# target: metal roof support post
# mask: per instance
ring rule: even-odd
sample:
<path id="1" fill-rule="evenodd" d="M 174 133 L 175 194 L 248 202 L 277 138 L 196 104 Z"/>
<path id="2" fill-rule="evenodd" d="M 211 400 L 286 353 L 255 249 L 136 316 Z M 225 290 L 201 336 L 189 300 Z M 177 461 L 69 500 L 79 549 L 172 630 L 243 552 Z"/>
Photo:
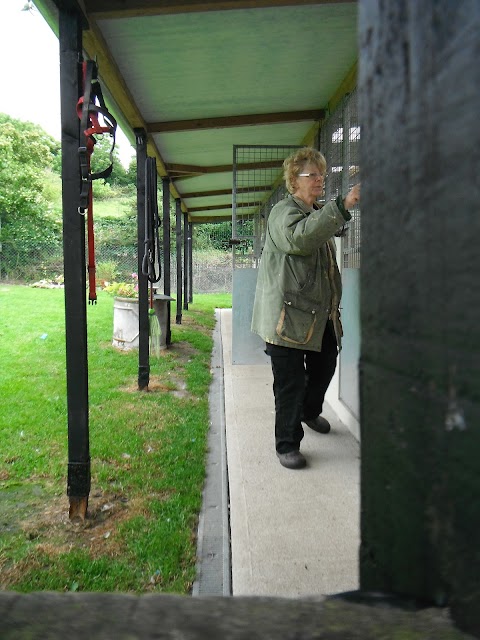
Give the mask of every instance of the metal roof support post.
<path id="1" fill-rule="evenodd" d="M 347 194 L 351 187 L 350 178 L 350 163 L 351 165 L 350 156 L 350 115 L 349 111 L 346 107 L 346 97 L 342 102 L 342 128 L 343 132 L 342 141 L 342 194 Z"/>
<path id="2" fill-rule="evenodd" d="M 88 365 L 87 346 L 85 232 L 85 217 L 78 212 L 81 180 L 78 151 L 79 145 L 79 120 L 75 108 L 81 93 L 81 76 L 82 32 L 81 16 L 78 12 L 60 9 L 59 16 L 61 114 L 63 240 L 65 297 L 67 398 L 68 422 L 68 469 L 67 492 L 69 499 L 69 519 L 86 519 L 91 480 L 89 444 Z"/>
<path id="3" fill-rule="evenodd" d="M 189 248 L 190 238 L 189 233 L 189 229 L 188 214 L 184 212 L 183 217 L 183 243 L 184 249 L 183 262 L 184 266 L 183 281 L 184 288 L 183 305 L 183 309 L 188 310 L 189 294 L 188 289 L 190 268 L 189 261 L 190 253 Z"/>
<path id="4" fill-rule="evenodd" d="M 176 324 L 181 324 L 182 320 L 182 241 L 182 219 L 181 202 L 180 198 L 176 198 L 176 263 L 177 271 L 176 275 L 177 287 L 176 314 Z"/>
<path id="5" fill-rule="evenodd" d="M 162 216 L 163 238 L 163 270 L 164 294 L 171 297 L 171 240 L 170 217 L 170 179 L 167 177 L 162 177 L 162 197 L 163 205 Z M 171 344 L 171 302 L 167 302 L 168 311 L 166 345 Z"/>
<path id="6" fill-rule="evenodd" d="M 189 225 L 189 246 L 188 244 L 189 252 L 189 303 L 193 303 L 193 224 L 190 220 Z"/>
<path id="7" fill-rule="evenodd" d="M 139 312 L 139 353 L 138 376 L 138 390 L 148 389 L 150 368 L 149 359 L 149 328 L 148 305 L 148 278 L 142 271 L 142 264 L 145 247 L 145 196 L 146 174 L 145 167 L 147 155 L 147 144 L 146 133 L 144 129 L 135 129 L 136 143 L 137 175 L 137 241 Z"/>
<path id="8" fill-rule="evenodd" d="M 314 144 L 314 148 L 318 150 L 324 154 L 325 156 L 325 150 L 322 150 L 321 145 L 321 135 L 322 129 L 324 122 L 324 120 L 322 120 L 319 125 L 318 129 L 315 135 Z"/>

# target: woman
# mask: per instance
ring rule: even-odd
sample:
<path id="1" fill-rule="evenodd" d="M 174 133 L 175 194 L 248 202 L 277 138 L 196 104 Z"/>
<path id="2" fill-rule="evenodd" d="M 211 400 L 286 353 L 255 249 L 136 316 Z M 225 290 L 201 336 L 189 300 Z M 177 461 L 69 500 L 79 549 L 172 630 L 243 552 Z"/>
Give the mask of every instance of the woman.
<path id="1" fill-rule="evenodd" d="M 318 432 L 327 433 L 331 430 L 328 421 L 320 416 L 326 391 L 335 371 L 338 351 L 341 346 L 342 329 L 340 321 L 341 278 L 336 260 L 333 236 L 352 217 L 348 210 L 360 201 L 360 185 L 354 186 L 344 199 L 341 195 L 321 208 L 316 202 L 323 192 L 326 164 L 324 156 L 312 147 L 302 147 L 283 162 L 286 185 L 290 195 L 273 207 L 268 219 L 265 243 L 260 263 L 252 319 L 252 331 L 260 335 L 266 343 L 266 352 L 271 358 L 275 404 L 275 447 L 280 463 L 290 469 L 300 469 L 306 465 L 305 457 L 300 453 L 300 443 L 304 434 L 301 422 Z"/>

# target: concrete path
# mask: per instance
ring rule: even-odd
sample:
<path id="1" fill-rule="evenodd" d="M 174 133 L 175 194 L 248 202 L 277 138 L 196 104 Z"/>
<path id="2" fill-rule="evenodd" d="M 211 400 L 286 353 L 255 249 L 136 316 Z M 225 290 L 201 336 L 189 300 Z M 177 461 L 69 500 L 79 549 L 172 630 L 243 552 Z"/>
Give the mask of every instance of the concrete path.
<path id="1" fill-rule="evenodd" d="M 274 451 L 274 403 L 272 389 L 272 373 L 269 365 L 231 365 L 231 310 L 222 310 L 219 315 L 223 348 L 226 445 L 230 506 L 232 589 L 233 595 L 256 595 L 290 597 L 327 595 L 358 589 L 359 515 L 359 444 L 344 425 L 340 423 L 331 410 L 323 413 L 331 421 L 332 431 L 327 436 L 307 431 L 301 449 L 308 461 L 306 469 L 293 471 L 283 468 L 279 463 Z"/>

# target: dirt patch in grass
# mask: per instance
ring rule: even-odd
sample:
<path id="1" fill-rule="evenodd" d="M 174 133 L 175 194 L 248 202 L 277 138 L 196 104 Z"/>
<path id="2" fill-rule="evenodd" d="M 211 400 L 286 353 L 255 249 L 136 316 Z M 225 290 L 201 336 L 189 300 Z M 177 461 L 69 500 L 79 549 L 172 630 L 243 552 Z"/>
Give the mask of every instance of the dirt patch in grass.
<path id="1" fill-rule="evenodd" d="M 161 393 L 169 393 L 179 398 L 184 398 L 189 397 L 183 373 L 183 365 L 198 353 L 197 349 L 187 342 L 177 342 L 170 345 L 168 349 L 163 350 L 159 352 L 159 358 L 166 357 L 176 360 L 178 363 L 177 371 L 169 371 L 162 375 L 150 375 L 148 387 L 144 392 Z M 138 392 L 138 382 L 136 381 L 121 389 L 129 393 L 134 393 Z"/>
<path id="2" fill-rule="evenodd" d="M 149 380 L 148 388 L 144 389 L 143 392 L 150 393 L 170 393 L 176 397 L 183 398 L 189 396 L 184 379 L 180 376 L 172 372 L 168 372 L 164 377 L 150 375 Z M 122 388 L 122 391 L 129 393 L 138 393 L 138 381 Z"/>
<path id="3" fill-rule="evenodd" d="M 83 522 L 73 522 L 69 520 L 69 505 L 67 496 L 53 496 L 42 493 L 43 502 L 23 500 L 24 509 L 8 512 L 9 524 L 4 527 L 4 533 L 23 533 L 32 546 L 28 553 L 22 560 L 12 563 L 7 561 L 5 556 L 0 557 L 1 580 L 0 589 L 7 589 L 19 582 L 24 575 L 32 570 L 38 569 L 38 555 L 47 555 L 52 558 L 76 550 L 86 551 L 91 558 L 106 557 L 114 558 L 124 553 L 122 541 L 118 531 L 119 526 L 128 519 L 141 515 L 149 515 L 145 498 L 128 500 L 124 495 L 93 490 L 90 495 L 87 516 Z M 22 487 L 22 495 L 26 493 L 27 487 Z M 155 500 L 163 497 L 156 494 Z"/>

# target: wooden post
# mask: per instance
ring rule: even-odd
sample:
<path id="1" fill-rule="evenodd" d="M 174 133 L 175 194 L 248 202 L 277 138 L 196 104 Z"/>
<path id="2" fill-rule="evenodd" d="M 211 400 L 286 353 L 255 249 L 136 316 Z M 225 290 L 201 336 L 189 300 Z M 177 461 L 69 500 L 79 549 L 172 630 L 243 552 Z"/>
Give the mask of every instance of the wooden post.
<path id="1" fill-rule="evenodd" d="M 59 9 L 60 74 L 61 112 L 63 241 L 64 261 L 66 356 L 68 431 L 68 469 L 67 492 L 69 499 L 69 518 L 84 520 L 87 512 L 91 478 L 89 444 L 89 419 L 87 339 L 85 238 L 85 217 L 78 212 L 81 180 L 78 150 L 80 145 L 79 119 L 75 108 L 82 91 L 81 71 L 82 37 L 81 15 L 74 10 Z"/>
<path id="2" fill-rule="evenodd" d="M 170 213 L 170 189 L 169 191 L 170 179 L 167 177 L 162 177 L 162 193 L 163 207 L 162 216 L 163 238 L 163 267 L 164 295 L 171 297 L 171 236 Z M 171 303 L 169 300 L 167 311 L 168 318 L 167 321 L 167 327 L 166 344 L 171 345 Z"/>
<path id="3" fill-rule="evenodd" d="M 176 324 L 181 324 L 182 320 L 182 288 L 183 284 L 182 280 L 182 219 L 181 202 L 178 197 L 175 202 L 176 202 L 176 246 L 177 288 L 176 313 Z"/>
<path id="4" fill-rule="evenodd" d="M 142 129 L 135 129 L 137 166 L 137 250 L 138 264 L 137 268 L 138 276 L 139 310 L 139 353 L 138 376 L 138 390 L 148 389 L 150 368 L 149 359 L 149 328 L 148 305 L 148 277 L 142 273 L 142 264 L 145 247 L 145 187 L 146 177 L 145 166 L 147 154 L 146 139 L 146 132 Z"/>
<path id="5" fill-rule="evenodd" d="M 193 304 L 193 223 L 189 221 L 189 302 Z"/>
<path id="6" fill-rule="evenodd" d="M 190 240 L 189 233 L 189 229 L 188 214 L 184 212 L 183 217 L 183 262 L 184 266 L 183 277 L 183 309 L 188 311 L 189 295 L 188 287 L 189 281 L 189 255 L 190 257 L 189 246 Z"/>
<path id="7" fill-rule="evenodd" d="M 359 3 L 360 55 L 359 97 L 362 155 L 362 195 L 361 344 L 360 377 L 362 457 L 361 472 L 361 534 L 360 581 L 362 590 L 395 592 L 439 605 L 449 605 L 456 625 L 478 637 L 480 633 L 480 609 L 478 533 L 480 529 L 480 476 L 477 469 L 480 455 L 480 373 L 478 347 L 480 343 L 480 271 L 477 240 L 480 230 L 477 151 L 480 147 L 480 129 L 478 125 L 478 35 L 480 27 L 479 2 L 439 3 L 434 1 L 387 3 L 380 0 Z"/>

